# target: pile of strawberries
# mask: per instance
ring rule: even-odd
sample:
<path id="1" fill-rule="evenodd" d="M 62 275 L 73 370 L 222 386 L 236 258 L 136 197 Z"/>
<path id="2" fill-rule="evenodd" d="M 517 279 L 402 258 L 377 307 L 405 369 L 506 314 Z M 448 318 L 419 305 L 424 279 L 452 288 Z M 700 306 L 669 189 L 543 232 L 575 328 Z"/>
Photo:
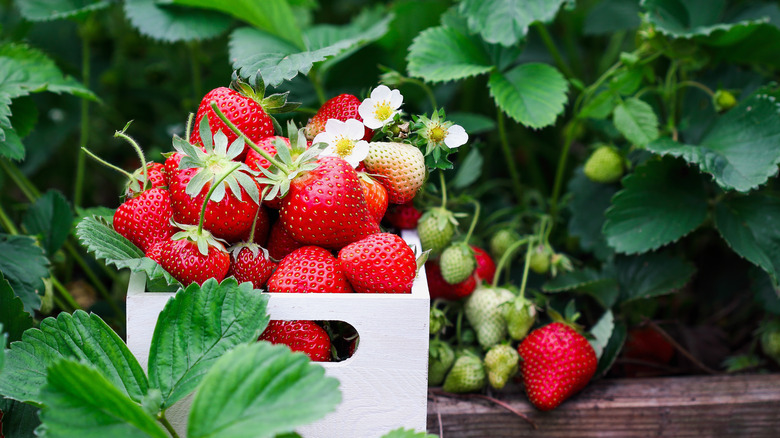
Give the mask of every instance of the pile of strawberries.
<path id="1" fill-rule="evenodd" d="M 423 154 L 417 147 L 398 141 L 367 143 L 377 133 L 363 124 L 358 110 L 362 102 L 353 95 L 343 94 L 327 101 L 303 128 L 288 122 L 286 136 L 276 135 L 271 112 L 290 109 L 285 94 L 263 97 L 262 85 L 256 88 L 235 79 L 230 88 L 216 88 L 203 97 L 187 139 L 174 136 L 174 150 L 166 155 L 165 163 L 144 163 L 128 183 L 124 201 L 114 213 L 113 227 L 184 285 L 233 276 L 240 282 L 251 282 L 255 288 L 284 293 L 410 293 L 418 268 L 414 252 L 400 236 L 382 231 L 380 226 L 390 205 L 389 225 L 413 228 L 417 222 L 411 202 L 423 184 L 427 171 Z M 319 326 L 309 321 L 273 322 L 264 335 L 266 339 L 300 346 L 323 345 L 315 351 L 307 351 L 314 360 L 325 360 L 330 356 Z"/>

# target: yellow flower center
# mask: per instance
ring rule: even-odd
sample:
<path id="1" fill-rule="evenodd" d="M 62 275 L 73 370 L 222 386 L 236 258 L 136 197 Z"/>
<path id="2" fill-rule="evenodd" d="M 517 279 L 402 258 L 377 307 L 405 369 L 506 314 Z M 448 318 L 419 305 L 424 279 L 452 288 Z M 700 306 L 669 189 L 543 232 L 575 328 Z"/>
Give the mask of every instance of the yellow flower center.
<path id="1" fill-rule="evenodd" d="M 335 147 L 336 154 L 342 157 L 349 156 L 354 148 L 356 143 L 354 140 L 348 138 L 342 137 L 336 142 Z"/>
<path id="2" fill-rule="evenodd" d="M 387 120 L 393 113 L 393 108 L 391 107 L 389 102 L 385 101 L 384 102 L 378 103 L 375 107 L 375 115 L 378 120 L 383 121 Z"/>
<path id="3" fill-rule="evenodd" d="M 438 143 L 442 142 L 445 138 L 447 134 L 447 130 L 443 129 L 442 126 L 438 124 L 429 129 L 429 139 L 431 142 Z"/>

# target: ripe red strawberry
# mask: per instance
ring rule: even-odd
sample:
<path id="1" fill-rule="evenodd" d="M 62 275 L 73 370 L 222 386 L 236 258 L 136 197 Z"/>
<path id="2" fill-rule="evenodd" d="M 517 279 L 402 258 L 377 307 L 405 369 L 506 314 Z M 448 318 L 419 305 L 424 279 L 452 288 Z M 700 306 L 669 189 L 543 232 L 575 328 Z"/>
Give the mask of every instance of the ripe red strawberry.
<path id="1" fill-rule="evenodd" d="M 174 152 L 166 153 L 166 159 L 164 163 L 164 167 L 165 171 L 164 174 L 165 178 L 166 186 L 170 184 L 170 180 L 173 176 L 179 172 L 179 167 L 183 154 L 179 152 Z"/>
<path id="2" fill-rule="evenodd" d="M 219 238 L 232 242 L 237 242 L 249 234 L 254 216 L 259 206 L 253 202 L 245 189 L 241 188 L 241 199 L 227 192 L 220 201 L 210 200 L 205 211 L 204 228 Z M 184 224 L 198 224 L 201 208 L 211 184 L 207 183 L 194 198 L 187 193 L 187 187 L 199 169 L 189 168 L 179 172 L 171 179 L 170 188 L 174 217 L 177 222 Z"/>
<path id="3" fill-rule="evenodd" d="M 271 226 L 270 222 L 271 220 L 269 216 L 268 209 L 262 206 L 258 210 L 257 214 L 258 214 L 255 225 L 254 234 L 252 237 L 251 243 L 255 243 L 261 246 L 265 247 L 267 243 Z M 246 242 L 250 242 L 250 232 L 241 240 Z"/>
<path id="4" fill-rule="evenodd" d="M 373 219 L 366 203 L 357 173 L 348 162 L 338 157 L 323 157 L 318 160 L 316 168 L 295 177 L 290 183 L 289 193 L 283 198 L 280 219 L 290 235 L 296 240 L 303 243 L 337 249 L 371 234 L 379 232 L 379 226 Z"/>
<path id="5" fill-rule="evenodd" d="M 305 130 L 306 136 L 310 141 L 318 134 L 324 130 L 326 122 L 330 119 L 336 119 L 341 121 L 345 121 L 349 119 L 356 119 L 362 122 L 362 119 L 358 112 L 358 108 L 362 102 L 358 98 L 350 94 L 341 94 L 325 102 L 307 124 Z M 363 140 L 370 141 L 374 133 L 371 129 L 366 127 Z"/>
<path id="6" fill-rule="evenodd" d="M 651 327 L 635 328 L 629 330 L 626 342 L 623 349 L 623 356 L 630 359 L 634 359 L 664 365 L 669 363 L 674 355 L 675 349 L 664 337 Z M 624 365 L 624 373 L 630 377 L 659 375 L 663 373 L 663 369 L 656 367 L 638 364 L 628 363 Z"/>
<path id="7" fill-rule="evenodd" d="M 275 260 L 281 260 L 293 251 L 305 245 L 292 238 L 280 221 L 276 221 L 271 227 L 270 233 L 268 239 L 266 248 L 268 249 L 270 257 Z"/>
<path id="8" fill-rule="evenodd" d="M 228 271 L 230 263 L 230 257 L 223 244 L 215 239 L 209 232 L 204 230 L 198 231 L 197 226 L 187 225 L 180 225 L 182 230 L 172 236 L 171 240 L 166 240 L 161 249 L 159 263 L 164 269 L 185 286 L 194 283 L 202 284 L 206 279 L 215 278 L 219 283 L 223 280 Z"/>
<path id="9" fill-rule="evenodd" d="M 414 252 L 400 236 L 389 233 L 376 233 L 348 245 L 341 249 L 338 255 L 338 260 L 355 291 L 361 293 L 411 293 L 412 284 L 416 275 L 417 266 Z"/>
<path id="10" fill-rule="evenodd" d="M 275 156 L 277 152 L 278 142 L 289 148 L 290 146 L 290 141 L 288 138 L 279 136 L 271 136 L 257 142 L 257 146 L 272 156 Z M 245 163 L 252 169 L 258 171 L 261 169 L 270 169 L 272 165 L 270 161 L 255 150 L 250 148 L 245 159 Z"/>
<path id="11" fill-rule="evenodd" d="M 425 265 L 427 282 L 431 299 L 442 298 L 447 300 L 456 301 L 469 296 L 475 289 L 477 285 L 475 277 L 471 276 L 465 280 L 457 284 L 451 285 L 444 280 L 442 276 L 439 264 L 435 261 L 428 261 Z"/>
<path id="12" fill-rule="evenodd" d="M 147 188 L 154 188 L 165 187 L 167 184 L 166 170 L 162 163 L 147 163 L 147 174 L 149 185 Z M 144 179 L 143 169 L 139 168 L 132 174 L 132 178 L 126 184 L 124 193 L 126 198 L 129 198 L 139 193 L 144 190 L 146 179 Z"/>
<path id="13" fill-rule="evenodd" d="M 149 248 L 145 252 L 145 256 L 153 260 L 159 264 L 162 252 L 162 249 L 166 243 L 167 239 L 166 240 L 162 240 L 155 243 Z"/>
<path id="14" fill-rule="evenodd" d="M 383 185 L 379 183 L 373 178 L 367 174 L 359 172 L 360 181 L 368 208 L 376 223 L 380 223 L 388 207 L 388 195 L 386 190 Z"/>
<path id="15" fill-rule="evenodd" d="M 390 203 L 403 204 L 412 200 L 424 183 L 426 174 L 425 158 L 420 150 L 413 145 L 391 142 L 375 142 L 370 144 L 369 153 L 363 161 L 366 168 L 371 174 L 375 174 L 377 179 L 387 189 Z"/>
<path id="16" fill-rule="evenodd" d="M 408 202 L 403 204 L 393 204 L 389 205 L 384 217 L 386 223 L 396 228 L 403 229 L 412 229 L 417 228 L 419 220 L 423 213 L 415 207 L 411 201 Z"/>
<path id="17" fill-rule="evenodd" d="M 472 245 L 471 247 L 473 250 L 477 265 L 476 267 L 475 274 L 478 278 L 478 281 L 483 280 L 481 281 L 491 282 L 496 272 L 496 266 L 493 260 L 487 252 L 483 249 Z"/>
<path id="18" fill-rule="evenodd" d="M 353 291 L 343 271 L 336 258 L 326 249 L 315 246 L 304 246 L 292 252 L 282 259 L 268 281 L 268 292 L 309 293 L 348 293 Z"/>
<path id="19" fill-rule="evenodd" d="M 239 283 L 247 282 L 251 282 L 256 290 L 264 287 L 268 279 L 271 275 L 276 265 L 273 261 L 269 260 L 267 250 L 254 243 L 243 243 L 230 248 L 230 266 L 227 275 L 233 275 Z"/>
<path id="20" fill-rule="evenodd" d="M 129 199 L 119 206 L 113 216 L 113 225 L 115 230 L 145 252 L 157 242 L 165 240 L 174 235 L 175 229 L 170 223 L 173 213 L 171 198 L 169 191 L 162 188 L 154 188 L 145 191 Z"/>
<path id="21" fill-rule="evenodd" d="M 326 362 L 330 361 L 331 353 L 331 342 L 326 331 L 314 322 L 305 320 L 289 321 L 271 320 L 265 330 L 258 339 L 260 341 L 267 341 L 273 344 L 283 344 L 288 346 L 293 352 L 303 352 L 313 361 L 322 362 Z"/>
<path id="22" fill-rule="evenodd" d="M 568 325 L 558 322 L 554 322 L 531 332 L 518 347 L 522 362 L 521 368 L 526 391 L 532 404 L 542 411 L 551 410 L 585 387 L 595 373 L 597 366 L 596 354 L 592 347 L 584 337 Z"/>
<path id="23" fill-rule="evenodd" d="M 261 103 L 262 96 L 258 96 L 248 88 L 242 88 L 242 93 L 225 87 L 219 87 L 209 92 L 204 96 L 196 113 L 194 128 L 189 141 L 196 145 L 203 144 L 200 129 L 202 118 L 207 117 L 213 132 L 222 131 L 228 138 L 230 144 L 239 137 L 211 110 L 210 104 L 213 100 L 231 122 L 250 139 L 256 143 L 274 134 L 273 122 Z M 247 147 L 238 156 L 240 160 L 246 152 Z"/>

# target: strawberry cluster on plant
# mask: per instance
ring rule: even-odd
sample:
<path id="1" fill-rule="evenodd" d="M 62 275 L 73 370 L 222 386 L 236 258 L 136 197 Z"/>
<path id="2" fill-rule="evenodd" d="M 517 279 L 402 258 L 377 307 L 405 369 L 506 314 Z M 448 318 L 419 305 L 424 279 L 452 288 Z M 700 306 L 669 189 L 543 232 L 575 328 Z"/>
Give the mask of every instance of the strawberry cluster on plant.
<path id="1" fill-rule="evenodd" d="M 130 124 L 115 134 L 134 146 L 142 166 L 132 174 L 117 168 L 128 176 L 124 200 L 112 216 L 110 226 L 149 260 L 130 268 L 142 270 L 152 277 L 161 275 L 184 286 L 213 278 L 219 281 L 231 276 L 240 282 L 250 282 L 255 289 L 278 293 L 408 293 L 427 254 L 418 255 L 394 230 L 416 228 L 421 214 L 414 203 L 431 170 L 452 166 L 447 159 L 449 152 L 466 142 L 467 135 L 460 126 L 444 120 L 444 111 L 437 111 L 432 119 L 415 115 L 411 125 L 402 109 L 403 95 L 381 84 L 362 100 L 351 94 L 341 94 L 325 102 L 304 125 L 291 120 L 283 128 L 272 114 L 293 110 L 298 105 L 287 101 L 288 92 L 266 96 L 262 81 L 250 84 L 234 76 L 231 86 L 216 88 L 204 96 L 195 115 L 189 118 L 184 137 L 173 135 L 173 149 L 159 162 L 147 162 L 144 152 L 127 133 Z M 352 328 L 328 321 L 279 321 L 272 324 L 261 339 L 285 344 L 319 361 L 345 358 L 354 350 L 357 340 Z M 82 230 L 82 239 L 92 250 L 100 243 Z"/>

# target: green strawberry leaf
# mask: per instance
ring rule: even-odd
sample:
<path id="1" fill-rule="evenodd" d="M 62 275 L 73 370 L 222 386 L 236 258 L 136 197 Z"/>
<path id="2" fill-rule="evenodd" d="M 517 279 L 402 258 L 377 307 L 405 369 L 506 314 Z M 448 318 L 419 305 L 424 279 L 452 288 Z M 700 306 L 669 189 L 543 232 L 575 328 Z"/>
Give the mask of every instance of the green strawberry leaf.
<path id="1" fill-rule="evenodd" d="M 98 370 L 86 363 L 64 359 L 60 359 L 42 371 L 47 375 L 45 384 L 40 395 L 43 406 L 40 415 L 45 436 L 77 436 L 83 438 L 121 437 L 126 438 L 165 438 L 169 436 L 152 415 L 108 379 Z"/>
<path id="2" fill-rule="evenodd" d="M 56 318 L 50 317 L 43 320 L 40 325 L 40 329 L 30 329 L 23 334 L 21 342 L 14 342 L 7 354 L 6 370 L 0 375 L 0 394 L 24 402 L 43 403 L 40 392 L 46 381 L 46 369 L 60 359 L 69 358 L 88 361 L 94 366 L 126 395 L 139 403 L 147 392 L 148 386 L 146 375 L 138 362 L 122 340 L 99 316 L 79 310 L 72 314 L 60 313 Z"/>
<path id="3" fill-rule="evenodd" d="M 618 256 L 615 260 L 615 268 L 621 291 L 620 304 L 625 303 L 633 300 L 651 298 L 671 293 L 679 289 L 689 282 L 696 270 L 695 266 L 687 260 L 669 254 L 665 252 L 654 252 L 635 256 Z"/>
<path id="4" fill-rule="evenodd" d="M 474 183 L 482 174 L 482 168 L 484 160 L 481 154 L 477 148 L 472 148 L 463 160 L 458 164 L 458 168 L 452 182 L 454 188 L 463 189 Z"/>
<path id="5" fill-rule="evenodd" d="M 460 4 L 460 11 L 463 15 L 468 17 L 468 24 L 471 31 L 480 34 L 484 40 L 490 43 L 496 43 L 506 46 L 514 46 L 527 35 L 529 26 L 536 22 L 551 22 L 555 17 L 560 7 L 567 0 L 463 0 Z"/>
<path id="6" fill-rule="evenodd" d="M 613 273 L 609 272 L 599 272 L 589 268 L 583 270 L 566 272 L 562 273 L 545 283 L 542 288 L 545 292 L 556 293 L 570 291 L 575 291 L 592 297 L 605 309 L 610 309 L 617 301 L 620 295 L 620 287 Z"/>
<path id="7" fill-rule="evenodd" d="M 744 100 L 720 118 L 698 145 L 690 145 L 676 142 L 669 138 L 661 138 L 647 145 L 648 149 L 658 154 L 681 157 L 688 162 L 697 165 L 702 171 L 712 175 L 716 183 L 724 189 L 747 192 L 767 182 L 770 177 L 776 175 L 780 161 L 780 148 L 776 147 L 780 140 L 780 109 L 776 101 L 776 97 L 765 93 L 765 89 Z"/>
<path id="8" fill-rule="evenodd" d="M 239 345 L 218 359 L 203 379 L 194 398 L 189 418 L 187 437 L 195 438 L 218 436 L 247 436 L 247 430 L 253 438 L 273 437 L 278 433 L 291 431 L 297 427 L 317 420 L 334 410 L 341 400 L 337 379 L 325 376 L 322 366 L 311 363 L 304 354 L 291 352 L 287 346 L 271 344 L 267 342 Z"/>
<path id="9" fill-rule="evenodd" d="M 231 22 L 229 17 L 209 11 L 186 7 L 174 4 L 171 0 L 126 0 L 124 4 L 125 15 L 132 25 L 142 34 L 153 39 L 165 42 L 198 41 L 217 37 L 229 29 Z"/>
<path id="10" fill-rule="evenodd" d="M 11 103 L 13 99 L 38 92 L 49 91 L 56 93 L 69 93 L 84 98 L 96 100 L 96 96 L 73 78 L 63 75 L 54 62 L 42 52 L 22 44 L 14 43 L 0 44 L 0 157 L 5 157 L 15 160 L 22 160 L 25 155 L 25 150 L 18 135 L 14 130 L 11 124 Z"/>
<path id="11" fill-rule="evenodd" d="M 613 122 L 616 128 L 632 143 L 638 146 L 643 146 L 659 137 L 659 123 L 656 115 L 651 106 L 645 102 L 636 98 L 629 98 L 615 106 L 613 113 Z"/>
<path id="12" fill-rule="evenodd" d="M 398 428 L 400 429 L 395 429 L 385 434 L 380 438 L 435 438 L 439 435 L 428 434 L 427 432 L 418 432 L 412 429 Z"/>
<path id="13" fill-rule="evenodd" d="M 42 244 L 49 258 L 62 247 L 70 233 L 73 222 L 71 210 L 67 200 L 59 191 L 50 190 L 38 199 L 30 208 L 25 215 L 22 223 L 27 233 L 42 236 Z"/>
<path id="14" fill-rule="evenodd" d="M 440 26 L 427 29 L 421 32 L 414 40 L 409 49 L 409 53 L 407 58 L 409 76 L 418 77 L 432 83 L 452 81 L 487 73 L 495 68 L 493 64 L 479 39 L 465 34 L 454 28 L 446 26 Z"/>
<path id="15" fill-rule="evenodd" d="M 79 240 L 89 252 L 94 253 L 95 257 L 102 260 L 106 263 L 114 266 L 118 269 L 128 268 L 132 271 L 145 273 L 150 281 L 162 279 L 169 285 L 181 284 L 169 274 L 156 262 L 146 257 L 143 252 L 131 242 L 114 230 L 102 216 L 93 216 L 82 219 L 76 226 L 76 234 Z"/>
<path id="16" fill-rule="evenodd" d="M 624 188 L 612 198 L 612 206 L 606 211 L 603 232 L 607 239 L 608 244 L 618 252 L 632 254 L 653 250 L 682 238 L 703 223 L 707 216 L 708 208 L 707 199 L 700 176 L 677 160 L 666 158 L 662 160 L 651 160 L 637 167 L 634 172 L 623 179 Z"/>
<path id="17" fill-rule="evenodd" d="M 715 227 L 726 242 L 737 254 L 764 270 L 776 285 L 780 279 L 780 200 L 765 195 L 751 194 L 752 195 L 729 198 L 717 204 L 715 212 Z"/>
<path id="18" fill-rule="evenodd" d="M 266 311 L 268 296 L 253 289 L 250 283 L 239 284 L 231 276 L 220 284 L 214 279 L 209 279 L 201 286 L 194 284 L 178 291 L 173 299 L 169 300 L 160 314 L 152 339 L 149 356 L 149 381 L 151 386 L 161 390 L 164 410 L 193 391 L 216 360 L 236 345 L 256 341 L 269 321 Z"/>
<path id="19" fill-rule="evenodd" d="M 8 334 L 4 330 L 3 324 L 0 321 L 0 374 L 5 364 L 5 349 L 7 345 L 8 341 Z"/>
<path id="20" fill-rule="evenodd" d="M 584 35 L 605 35 L 620 31 L 637 28 L 641 23 L 640 17 L 639 0 L 628 1 L 624 0 L 603 0 L 591 8 L 588 12 L 584 22 L 583 31 Z"/>
<path id="21" fill-rule="evenodd" d="M 14 292 L 21 300 L 27 313 L 32 314 L 41 307 L 41 297 L 46 289 L 43 279 L 49 277 L 49 261 L 45 256 L 43 250 L 39 247 L 34 239 L 28 236 L 0 234 L 0 269 Z"/>
<path id="22" fill-rule="evenodd" d="M 606 311 L 595 325 L 591 328 L 590 333 L 594 338 L 588 340 L 596 353 L 597 358 L 601 358 L 613 334 L 615 327 L 615 319 L 611 310 L 606 310 Z"/>
<path id="23" fill-rule="evenodd" d="M 1 421 L 2 431 L 6 437 L 21 438 L 36 438 L 40 436 L 35 433 L 36 428 L 41 424 L 38 415 L 39 409 L 35 406 L 17 401 L 12 399 L 0 397 L 0 409 L 3 413 L 2 423 Z"/>
<path id="24" fill-rule="evenodd" d="M 744 9 L 736 14 L 728 10 L 726 0 L 642 0 L 641 6 L 647 11 L 647 20 L 660 32 L 675 38 L 683 38 L 706 37 L 705 42 L 720 44 L 737 41 L 746 37 L 760 24 L 768 22 L 769 18 L 763 8 Z"/>
<path id="25" fill-rule="evenodd" d="M 604 347 L 600 356 L 596 372 L 593 376 L 602 376 L 608 372 L 622 349 L 627 337 L 627 329 L 626 324 L 622 321 L 616 321 L 610 337 L 607 343 Z"/>
<path id="26" fill-rule="evenodd" d="M 497 123 L 491 118 L 480 114 L 461 112 L 453 112 L 447 114 L 447 120 L 463 127 L 466 132 L 471 135 L 489 132 L 495 129 Z"/>
<path id="27" fill-rule="evenodd" d="M 108 0 L 27 0 L 15 2 L 21 14 L 26 20 L 33 21 L 46 21 L 77 17 L 84 15 L 88 13 L 106 8 L 114 2 Z"/>
<path id="28" fill-rule="evenodd" d="M 21 299 L 15 295 L 14 291 L 10 284 L 4 277 L 2 272 L 0 272 L 0 301 L 3 305 L 0 308 L 0 324 L 3 324 L 9 341 L 12 342 L 20 340 L 24 331 L 33 326 L 33 316 L 24 310 L 24 306 Z M 3 349 L 7 346 L 7 342 L 2 344 Z"/>
<path id="29" fill-rule="evenodd" d="M 536 129 L 551 125 L 563 111 L 567 99 L 568 83 L 560 72 L 550 65 L 539 63 L 527 63 L 518 66 L 506 72 L 493 72 L 488 82 L 489 91 L 498 106 L 510 117 L 516 121 L 528 127 Z"/>
<path id="30" fill-rule="evenodd" d="M 605 219 L 605 212 L 611 204 L 611 199 L 618 190 L 618 186 L 614 184 L 605 184 L 593 182 L 583 174 L 583 167 L 575 169 L 574 175 L 567 186 L 570 200 L 567 206 L 571 214 L 568 225 L 569 235 L 578 238 L 580 247 L 584 250 L 593 252 L 598 259 L 604 260 L 613 253 L 612 249 L 608 246 L 602 230 Z"/>
<path id="31" fill-rule="evenodd" d="M 576 116 L 579 119 L 593 118 L 598 120 L 605 119 L 613 112 L 617 103 L 617 96 L 615 90 L 603 90 L 588 100 L 586 102 L 582 107 Z"/>
<path id="32" fill-rule="evenodd" d="M 387 32 L 392 16 L 386 16 L 381 19 L 366 19 L 367 15 L 360 15 L 352 23 L 339 27 L 320 25 L 306 29 L 303 36 L 304 42 L 303 48 L 283 38 L 263 30 L 245 27 L 237 29 L 230 34 L 229 52 L 233 65 L 241 77 L 252 79 L 259 73 L 267 85 L 276 87 L 286 80 L 290 80 L 300 73 L 307 74 L 316 63 L 347 54 L 380 38 Z M 373 14 L 370 9 L 363 14 Z"/>
<path id="33" fill-rule="evenodd" d="M 303 35 L 297 21 L 292 8 L 287 0 L 265 0 L 261 1 L 251 0 L 233 0 L 229 2 L 208 0 L 172 0 L 176 4 L 216 10 L 241 20 L 259 29 L 286 40 L 298 47 L 304 47 Z"/>
<path id="34" fill-rule="evenodd" d="M 749 271 L 750 287 L 754 297 L 754 301 L 766 312 L 771 314 L 780 316 L 780 291 L 771 277 L 762 270 L 757 268 L 754 268 Z"/>

